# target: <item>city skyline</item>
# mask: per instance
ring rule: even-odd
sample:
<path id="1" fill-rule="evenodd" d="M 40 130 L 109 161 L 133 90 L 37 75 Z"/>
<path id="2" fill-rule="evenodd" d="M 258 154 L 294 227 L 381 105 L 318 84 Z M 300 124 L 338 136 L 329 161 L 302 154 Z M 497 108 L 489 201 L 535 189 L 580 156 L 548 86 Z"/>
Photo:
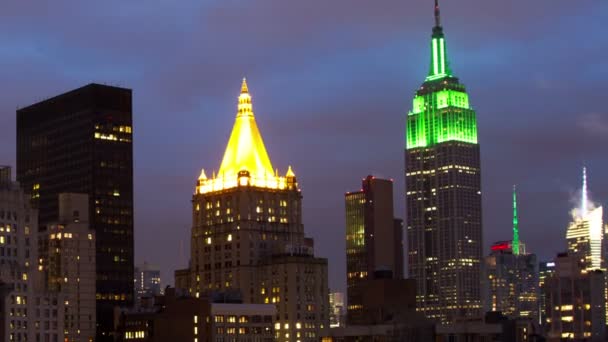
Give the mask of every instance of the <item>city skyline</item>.
<path id="1" fill-rule="evenodd" d="M 112 33 L 97 33 L 107 40 L 98 58 L 90 40 L 76 39 L 73 44 L 61 40 L 75 34 L 61 29 L 44 34 L 36 48 L 7 36 L 0 62 L 13 68 L 0 83 L 4 91 L 0 98 L 0 124 L 14 128 L 14 109 L 92 81 L 114 83 L 134 89 L 136 238 L 136 263 L 146 259 L 161 266 L 170 283 L 172 271 L 187 263 L 189 238 L 189 206 L 192 184 L 202 165 L 217 166 L 233 112 L 232 103 L 241 77 L 247 76 L 256 96 L 260 128 L 267 138 L 266 145 L 281 171 L 292 163 L 305 190 L 304 223 L 309 234 L 317 240 L 317 254 L 330 259 L 330 287 L 344 290 L 343 194 L 362 173 L 395 179 L 395 216 L 404 218 L 402 165 L 403 131 L 409 101 L 428 65 L 428 28 L 431 22 L 430 2 L 415 5 L 395 2 L 373 9 L 377 18 L 362 10 L 325 4 L 322 16 L 297 5 L 258 8 L 245 6 L 234 13 L 216 4 L 213 11 L 230 17 L 231 25 L 252 15 L 251 42 L 239 40 L 241 31 L 212 20 L 209 29 L 226 35 L 218 37 L 205 36 L 204 42 L 217 48 L 212 55 L 228 56 L 251 48 L 251 57 L 223 60 L 226 72 L 215 71 L 209 60 L 197 61 L 205 52 L 199 48 L 183 48 L 164 65 L 158 56 L 146 56 L 147 66 L 131 69 L 141 56 L 125 44 L 127 39 L 117 41 L 118 51 L 113 48 Z M 473 1 L 460 4 L 443 3 L 444 25 L 449 32 L 451 61 L 469 89 L 479 117 L 484 197 L 484 256 L 490 242 L 503 239 L 511 221 L 509 194 L 512 184 L 519 184 L 521 239 L 544 260 L 567 248 L 563 239 L 569 221 L 570 197 L 577 199 L 578 175 L 583 164 L 589 166 L 592 198 L 604 205 L 608 198 L 607 162 L 600 157 L 608 135 L 608 115 L 601 106 L 600 83 L 607 71 L 606 64 L 582 65 L 587 61 L 553 45 L 558 61 L 545 60 L 530 71 L 529 59 L 515 56 L 524 44 L 532 56 L 540 58 L 555 41 L 549 35 L 570 34 L 572 50 L 585 49 L 585 55 L 605 56 L 606 44 L 602 39 L 591 47 L 589 40 L 576 41 L 580 34 L 597 34 L 593 28 L 608 8 L 605 4 L 569 4 L 558 2 L 549 8 L 536 4 L 483 4 L 474 13 L 479 22 L 468 24 L 463 13 Z M 143 44 L 144 52 L 153 53 L 175 44 L 196 45 L 202 41 L 194 33 L 183 33 L 187 23 L 181 23 L 173 33 L 163 20 L 132 30 L 130 38 L 142 38 L 155 32 L 160 40 Z M 300 10 L 305 18 L 293 24 L 304 31 L 295 34 L 299 44 L 320 34 L 306 20 L 316 20 L 337 38 L 325 39 L 307 55 L 288 37 L 267 31 L 281 26 L 286 19 L 274 18 L 266 25 L 264 10 L 293 19 Z M 3 164 L 16 165 L 14 131 L 0 137 L 0 158 Z M 525 28 L 512 30 L 489 19 L 504 12 L 505 6 L 516 8 L 505 13 Z M 60 61 L 62 43 L 87 57 L 87 62 Z M 329 17 L 340 12 L 355 31 L 347 33 L 330 25 Z M 9 17 L 21 12 L 10 5 L 1 25 L 8 33 L 20 23 Z M 118 27 L 127 28 L 125 20 L 104 11 L 97 15 L 82 9 L 85 18 L 101 18 L 107 14 Z M 13 51 L 25 52 L 25 61 L 34 63 L 30 72 L 20 68 Z M 133 16 L 150 19 L 160 15 L 162 6 L 151 6 L 147 12 Z M 494 42 L 506 32 L 515 34 L 505 41 L 515 46 L 513 51 Z M 487 85 L 489 72 L 500 69 L 502 75 Z M 38 60 L 38 50 L 55 57 L 47 61 Z M 191 52 L 185 65 L 201 71 L 196 73 L 178 64 Z M 370 28 L 380 36 L 356 37 Z M 176 16 L 186 9 L 178 6 L 167 13 Z M 580 16 L 565 17 L 561 11 L 576 11 Z M 323 57 L 329 45 L 338 51 Z M 321 83 L 316 76 L 327 73 L 328 79 Z M 516 70 L 520 79 L 515 82 L 509 74 Z M 560 28 L 560 20 L 571 20 L 571 24 Z M 291 60 L 285 49 L 293 49 L 295 60 Z M 555 242 L 547 246 L 542 243 L 545 236 Z M 293 70 L 303 60 L 307 68 Z M 147 83 L 166 80 L 161 86 Z M 167 251 L 161 255 L 152 255 L 155 250 Z M 370 112 L 378 119 L 369 123 Z M 532 38 L 523 37 L 532 30 Z M 571 91 L 577 85 L 581 93 Z M 151 76 L 158 68 L 160 75 Z"/>

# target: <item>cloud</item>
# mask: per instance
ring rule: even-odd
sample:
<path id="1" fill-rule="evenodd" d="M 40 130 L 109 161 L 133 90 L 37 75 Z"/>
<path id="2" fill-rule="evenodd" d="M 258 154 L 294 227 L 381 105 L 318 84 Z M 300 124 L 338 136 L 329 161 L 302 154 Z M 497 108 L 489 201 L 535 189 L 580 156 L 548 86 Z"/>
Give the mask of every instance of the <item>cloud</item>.
<path id="1" fill-rule="evenodd" d="M 593 136 L 603 137 L 604 139 L 608 139 L 608 113 L 601 114 L 599 113 L 589 113 L 581 115 L 577 122 L 578 126 L 583 129 L 586 134 L 595 135 Z"/>

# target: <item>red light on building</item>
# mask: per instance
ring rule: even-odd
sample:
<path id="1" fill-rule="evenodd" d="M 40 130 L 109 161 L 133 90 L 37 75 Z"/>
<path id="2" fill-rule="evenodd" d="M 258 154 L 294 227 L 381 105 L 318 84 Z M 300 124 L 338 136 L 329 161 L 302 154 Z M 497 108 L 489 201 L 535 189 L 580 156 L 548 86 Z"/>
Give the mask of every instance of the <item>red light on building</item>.
<path id="1" fill-rule="evenodd" d="M 503 251 L 510 250 L 511 248 L 511 242 L 509 241 L 503 241 L 495 243 L 491 246 L 491 250 L 494 251 Z"/>

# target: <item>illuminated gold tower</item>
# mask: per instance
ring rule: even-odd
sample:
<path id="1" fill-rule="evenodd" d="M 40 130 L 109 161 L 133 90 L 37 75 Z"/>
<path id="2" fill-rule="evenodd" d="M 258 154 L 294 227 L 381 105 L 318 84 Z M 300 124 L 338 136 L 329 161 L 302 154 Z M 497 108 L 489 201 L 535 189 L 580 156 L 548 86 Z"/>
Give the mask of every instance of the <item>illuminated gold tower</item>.
<path id="1" fill-rule="evenodd" d="M 191 265 L 187 281 L 183 280 L 184 271 L 177 271 L 176 284 L 187 284 L 188 291 L 195 296 L 212 291 L 241 291 L 244 303 L 274 303 L 277 307 L 275 335 L 277 341 L 316 341 L 329 324 L 327 272 L 327 260 L 314 257 L 314 241 L 304 235 L 301 206 L 302 196 L 293 171 L 290 166 L 283 177 L 273 168 L 255 120 L 247 83 L 243 79 L 235 123 L 218 173 L 213 172 L 210 178 L 202 171 L 197 182 L 193 199 L 193 223 L 191 239 Z"/>

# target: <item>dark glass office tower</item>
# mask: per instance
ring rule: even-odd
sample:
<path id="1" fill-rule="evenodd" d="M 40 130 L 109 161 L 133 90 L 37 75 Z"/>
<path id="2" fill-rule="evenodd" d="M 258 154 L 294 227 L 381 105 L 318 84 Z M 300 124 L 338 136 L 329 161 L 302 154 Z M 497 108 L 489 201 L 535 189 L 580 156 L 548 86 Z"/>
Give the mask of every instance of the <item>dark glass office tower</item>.
<path id="1" fill-rule="evenodd" d="M 113 326 L 112 311 L 115 305 L 130 305 L 133 300 L 134 285 L 133 280 L 133 161 L 132 138 L 132 90 L 96 84 L 90 84 L 83 87 L 21 109 L 17 110 L 17 178 L 27 192 L 31 192 L 33 205 L 39 208 L 40 226 L 43 230 L 46 224 L 57 220 L 59 192 L 84 193 L 89 194 L 89 214 L 91 226 L 96 232 L 96 261 L 97 277 L 96 284 L 98 341 L 106 340 Z"/>
<path id="2" fill-rule="evenodd" d="M 448 61 L 444 33 L 440 22 L 439 7 L 436 0 L 435 5 L 436 24 L 433 30 L 431 44 L 431 62 L 429 74 L 415 95 L 412 110 L 408 113 L 407 122 L 405 161 L 406 171 L 406 193 L 409 276 L 417 280 L 417 309 L 430 318 L 446 323 L 460 317 L 475 317 L 480 315 L 480 268 L 482 253 L 482 227 L 480 153 L 477 137 L 476 113 L 469 104 L 469 100 L 465 88 L 451 72 Z"/>

